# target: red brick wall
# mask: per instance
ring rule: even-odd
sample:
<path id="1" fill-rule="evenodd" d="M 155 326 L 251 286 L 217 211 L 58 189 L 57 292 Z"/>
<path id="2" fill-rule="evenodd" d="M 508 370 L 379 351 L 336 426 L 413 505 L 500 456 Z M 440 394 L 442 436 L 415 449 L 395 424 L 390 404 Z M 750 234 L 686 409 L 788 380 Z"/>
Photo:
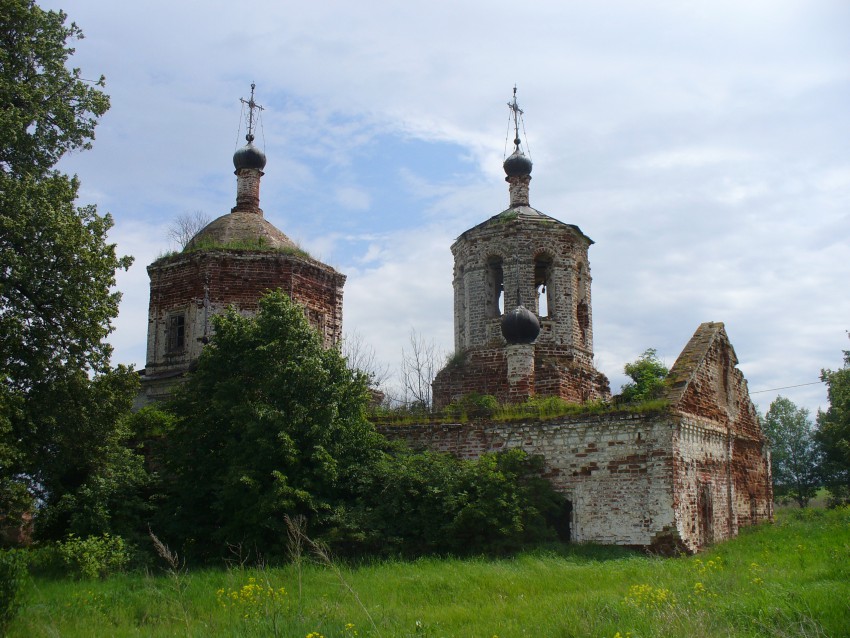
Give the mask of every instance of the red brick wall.
<path id="1" fill-rule="evenodd" d="M 247 315 L 256 312 L 259 299 L 268 292 L 279 288 L 304 307 L 306 315 L 322 335 L 326 346 L 335 345 L 342 337 L 342 298 L 345 276 L 323 264 L 296 254 L 239 250 L 211 250 L 182 254 L 155 262 L 148 267 L 151 284 L 149 319 L 147 369 L 149 374 L 158 370 L 185 367 L 201 353 L 204 324 L 204 301 L 206 288 L 209 302 L 209 316 L 232 305 Z M 164 343 L 167 317 L 174 312 L 186 313 L 186 346 L 181 353 L 168 353 Z"/>
<path id="2" fill-rule="evenodd" d="M 509 379 L 506 349 L 502 347 L 486 348 L 469 351 L 461 363 L 448 366 L 438 373 L 433 383 L 433 396 L 434 408 L 438 410 L 464 395 L 472 393 L 491 394 L 502 402 L 521 401 L 531 396 L 558 396 L 568 401 L 577 403 L 611 397 L 607 378 L 596 370 L 571 356 L 563 354 L 562 349 L 555 345 L 534 344 L 534 373 L 528 384 L 514 383 Z"/>

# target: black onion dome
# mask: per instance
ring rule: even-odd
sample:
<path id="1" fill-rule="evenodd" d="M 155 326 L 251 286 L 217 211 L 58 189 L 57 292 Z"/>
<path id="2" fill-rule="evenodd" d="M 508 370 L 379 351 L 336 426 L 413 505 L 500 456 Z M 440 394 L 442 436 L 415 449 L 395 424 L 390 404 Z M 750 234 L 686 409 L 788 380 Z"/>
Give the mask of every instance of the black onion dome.
<path id="1" fill-rule="evenodd" d="M 236 170 L 245 169 L 257 169 L 262 170 L 266 164 L 266 155 L 249 141 L 246 145 L 235 152 L 233 158 L 233 162 Z"/>
<path id="2" fill-rule="evenodd" d="M 529 344 L 533 343 L 540 333 L 540 324 L 538 318 L 531 312 L 521 305 L 513 310 L 504 314 L 501 324 L 501 328 L 502 334 L 508 343 L 513 345 L 518 344 Z"/>
<path id="3" fill-rule="evenodd" d="M 530 175 L 532 170 L 532 161 L 520 151 L 517 148 L 514 153 L 505 160 L 503 164 L 503 167 L 508 177 L 517 177 Z"/>

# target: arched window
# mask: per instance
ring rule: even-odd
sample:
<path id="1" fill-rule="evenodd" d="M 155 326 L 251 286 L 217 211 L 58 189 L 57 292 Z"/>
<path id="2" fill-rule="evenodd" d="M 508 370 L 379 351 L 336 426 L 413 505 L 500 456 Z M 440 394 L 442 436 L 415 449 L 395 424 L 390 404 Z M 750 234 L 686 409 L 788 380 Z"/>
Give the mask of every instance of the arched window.
<path id="1" fill-rule="evenodd" d="M 487 304 L 486 313 L 488 317 L 498 317 L 502 315 L 504 311 L 504 285 L 503 262 L 501 257 L 494 256 L 489 258 L 487 262 L 486 285 L 486 292 L 485 303 Z"/>
<path id="2" fill-rule="evenodd" d="M 536 294 L 537 314 L 539 318 L 546 318 L 554 315 L 554 297 L 552 285 L 552 265 L 553 261 L 551 256 L 546 254 L 539 254 L 534 261 L 534 283 Z"/>
<path id="3" fill-rule="evenodd" d="M 584 264 L 579 264 L 577 276 L 577 296 L 578 302 L 576 308 L 576 318 L 581 340 L 583 346 L 587 348 L 588 338 L 588 332 L 590 324 L 589 309 L 587 301 L 587 285 L 586 272 Z"/>

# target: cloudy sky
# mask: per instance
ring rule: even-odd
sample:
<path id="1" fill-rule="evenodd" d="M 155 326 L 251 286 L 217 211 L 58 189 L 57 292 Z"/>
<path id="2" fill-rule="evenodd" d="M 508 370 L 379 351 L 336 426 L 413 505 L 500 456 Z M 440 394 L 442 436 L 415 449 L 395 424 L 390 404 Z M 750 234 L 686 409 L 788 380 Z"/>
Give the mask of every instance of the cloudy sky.
<path id="1" fill-rule="evenodd" d="M 534 165 L 531 206 L 578 227 L 597 242 L 590 250 L 596 363 L 618 390 L 624 364 L 652 346 L 670 366 L 701 321 L 724 321 L 756 402 L 763 411 L 779 392 L 813 411 L 827 403 L 822 384 L 773 390 L 817 381 L 821 367 L 840 367 L 850 323 L 850 5 L 846 0 L 574 1 L 505 2 L 492 0 L 414 3 L 387 0 L 294 2 L 39 0 L 44 8 L 64 8 L 86 33 L 72 61 L 90 79 L 105 74 L 113 107 L 101 121 L 93 150 L 68 157 L 61 166 L 82 180 L 81 203 L 95 203 L 115 218 L 112 238 L 136 263 L 118 279 L 124 297 L 114 333 L 115 361 L 144 367 L 148 293 L 146 265 L 170 248 L 167 227 L 180 214 L 200 210 L 214 219 L 236 203 L 231 153 L 239 146 L 240 102 L 256 81 L 256 100 L 265 107 L 258 139 L 268 157 L 260 198 L 266 217 L 315 256 L 345 273 L 345 330 L 358 333 L 389 366 L 397 366 L 412 328 L 447 352 L 453 348 L 450 244 L 459 233 L 508 207 L 503 169 L 510 92 L 516 83 Z"/>

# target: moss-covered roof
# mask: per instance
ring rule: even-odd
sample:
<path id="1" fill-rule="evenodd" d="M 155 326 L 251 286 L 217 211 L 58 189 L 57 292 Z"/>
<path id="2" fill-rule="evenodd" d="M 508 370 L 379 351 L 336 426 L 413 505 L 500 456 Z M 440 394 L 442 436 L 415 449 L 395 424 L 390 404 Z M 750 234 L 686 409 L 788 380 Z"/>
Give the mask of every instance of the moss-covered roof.
<path id="1" fill-rule="evenodd" d="M 297 249 L 297 245 L 287 236 L 264 218 L 260 212 L 237 210 L 217 218 L 197 233 L 188 243 L 183 252 L 191 252 L 203 246 L 210 245 L 224 245 L 255 244 L 264 246 L 266 250 Z"/>

